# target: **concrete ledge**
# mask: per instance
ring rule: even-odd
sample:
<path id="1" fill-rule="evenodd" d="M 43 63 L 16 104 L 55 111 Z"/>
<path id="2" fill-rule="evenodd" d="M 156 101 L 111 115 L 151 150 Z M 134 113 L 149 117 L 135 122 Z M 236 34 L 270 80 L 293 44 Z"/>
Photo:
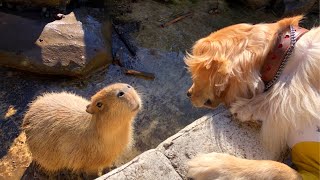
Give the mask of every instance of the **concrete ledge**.
<path id="1" fill-rule="evenodd" d="M 179 175 L 174 169 L 171 165 L 170 161 L 160 152 L 157 150 L 153 149 L 143 153 L 128 163 L 98 178 L 100 180 L 106 179 L 111 180 L 133 180 L 137 179 L 141 180 L 146 179 L 154 180 L 161 179 L 180 180 L 182 179 Z"/>
<path id="2" fill-rule="evenodd" d="M 249 159 L 278 159 L 273 157 L 265 151 L 260 142 L 259 129 L 257 126 L 252 126 L 238 122 L 238 121 L 230 119 L 231 115 L 225 107 L 219 106 L 214 112 L 208 114 L 192 123 L 176 134 L 164 141 L 156 148 L 168 157 L 176 171 L 184 178 L 187 172 L 186 162 L 199 153 L 222 152 Z"/>
<path id="3" fill-rule="evenodd" d="M 152 180 L 161 178 L 162 179 L 186 179 L 186 175 L 187 171 L 186 162 L 199 153 L 222 152 L 249 159 L 272 159 L 276 161 L 277 157 L 272 157 L 262 146 L 260 142 L 259 129 L 257 125 L 253 125 L 241 123 L 230 118 L 231 116 L 228 110 L 224 106 L 220 106 L 212 112 L 197 120 L 163 142 L 154 150 L 150 150 L 140 155 L 130 162 L 110 172 L 98 179 L 141 179 Z"/>

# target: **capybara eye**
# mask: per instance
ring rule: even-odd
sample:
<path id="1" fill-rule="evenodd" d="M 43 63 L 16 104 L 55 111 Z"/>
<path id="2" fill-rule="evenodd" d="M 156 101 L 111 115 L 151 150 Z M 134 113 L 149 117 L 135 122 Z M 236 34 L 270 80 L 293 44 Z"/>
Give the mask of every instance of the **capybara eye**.
<path id="1" fill-rule="evenodd" d="M 99 102 L 95 105 L 99 108 L 101 108 L 103 104 L 100 102 Z"/>
<path id="2" fill-rule="evenodd" d="M 132 87 L 128 85 L 127 88 L 131 88 Z"/>
<path id="3" fill-rule="evenodd" d="M 120 91 L 117 95 L 117 97 L 122 97 L 124 94 L 124 92 Z"/>

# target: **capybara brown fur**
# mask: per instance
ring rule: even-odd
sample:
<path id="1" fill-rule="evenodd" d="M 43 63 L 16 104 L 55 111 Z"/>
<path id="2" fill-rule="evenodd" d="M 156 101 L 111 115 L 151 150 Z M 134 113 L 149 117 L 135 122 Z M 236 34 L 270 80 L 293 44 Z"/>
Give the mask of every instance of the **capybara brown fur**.
<path id="1" fill-rule="evenodd" d="M 141 108 L 142 104 L 140 97 L 134 88 L 127 84 L 117 83 L 108 86 L 104 88 L 91 97 L 91 102 L 77 95 L 68 92 L 54 93 L 47 93 L 38 97 L 31 103 L 28 111 L 26 112 L 23 123 L 23 128 L 27 137 L 27 144 L 32 154 L 33 160 L 48 172 L 55 172 L 63 169 L 67 169 L 78 172 L 84 172 L 90 174 L 97 174 L 104 168 L 110 167 L 119 156 L 131 145 L 132 141 L 133 121 L 138 112 Z"/>

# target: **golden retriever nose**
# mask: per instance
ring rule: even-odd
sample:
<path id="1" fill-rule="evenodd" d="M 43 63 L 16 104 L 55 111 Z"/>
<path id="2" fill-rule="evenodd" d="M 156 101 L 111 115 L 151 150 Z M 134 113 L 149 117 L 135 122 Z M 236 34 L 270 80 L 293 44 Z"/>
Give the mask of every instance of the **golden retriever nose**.
<path id="1" fill-rule="evenodd" d="M 191 92 L 189 91 L 188 90 L 187 95 L 190 99 L 191 95 Z"/>

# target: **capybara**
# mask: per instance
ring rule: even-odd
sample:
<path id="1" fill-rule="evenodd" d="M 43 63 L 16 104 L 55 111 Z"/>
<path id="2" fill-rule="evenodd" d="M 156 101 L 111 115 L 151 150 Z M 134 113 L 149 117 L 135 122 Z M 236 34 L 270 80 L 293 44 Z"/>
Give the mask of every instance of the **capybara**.
<path id="1" fill-rule="evenodd" d="M 91 174 L 97 174 L 104 168 L 110 167 L 123 151 L 131 145 L 132 141 L 133 121 L 142 106 L 141 98 L 134 88 L 127 84 L 117 83 L 108 86 L 104 88 L 91 97 L 91 102 L 79 96 L 69 92 L 53 93 L 46 93 L 36 98 L 30 105 L 29 109 L 26 113 L 23 122 L 23 128 L 27 137 L 27 144 L 32 154 L 33 160 L 43 168 L 46 172 L 55 172 L 64 169 Z"/>

